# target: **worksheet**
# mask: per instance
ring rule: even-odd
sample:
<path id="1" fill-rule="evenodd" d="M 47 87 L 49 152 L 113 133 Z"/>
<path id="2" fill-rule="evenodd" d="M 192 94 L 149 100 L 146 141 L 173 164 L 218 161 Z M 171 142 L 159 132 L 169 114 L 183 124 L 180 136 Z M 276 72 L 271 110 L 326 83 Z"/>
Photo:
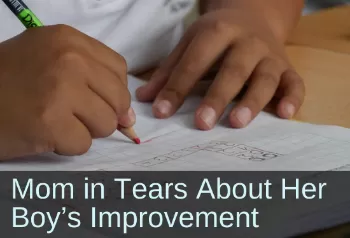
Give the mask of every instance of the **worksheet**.
<path id="1" fill-rule="evenodd" d="M 279 119 L 272 115 L 262 112 L 246 129 L 232 129 L 228 125 L 224 115 L 221 122 L 212 131 L 200 131 L 195 128 L 193 122 L 194 111 L 200 103 L 200 98 L 194 96 L 188 99 L 185 104 L 177 114 L 171 118 L 164 120 L 157 119 L 152 115 L 151 104 L 138 102 L 135 97 L 134 91 L 144 83 L 135 77 L 129 76 L 129 88 L 132 94 L 132 105 L 137 115 L 137 122 L 134 128 L 142 142 L 139 146 L 130 141 L 117 130 L 110 138 L 95 140 L 89 152 L 83 156 L 69 157 L 60 156 L 50 153 L 7 161 L 0 164 L 0 170 L 31 170 L 70 171 L 74 170 L 95 171 L 169 171 L 174 170 L 189 171 L 254 170 L 303 170 L 308 171 L 349 170 L 350 166 L 350 130 L 334 126 L 323 126 Z"/>

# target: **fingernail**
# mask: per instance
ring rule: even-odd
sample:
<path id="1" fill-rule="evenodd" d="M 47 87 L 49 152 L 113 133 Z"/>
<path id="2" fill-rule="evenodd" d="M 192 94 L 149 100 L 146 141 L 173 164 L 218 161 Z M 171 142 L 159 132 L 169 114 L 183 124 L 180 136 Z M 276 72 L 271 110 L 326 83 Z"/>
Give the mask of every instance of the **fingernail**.
<path id="1" fill-rule="evenodd" d="M 215 125 L 216 117 L 216 113 L 214 109 L 210 107 L 205 107 L 200 111 L 199 116 L 207 125 L 207 126 L 211 128 Z"/>
<path id="2" fill-rule="evenodd" d="M 131 108 L 129 108 L 128 113 L 129 119 L 133 122 L 135 122 L 136 118 L 136 115 L 133 109 Z"/>
<path id="3" fill-rule="evenodd" d="M 293 104 L 289 103 L 288 103 L 286 104 L 285 105 L 285 110 L 287 114 L 288 118 L 290 118 L 294 116 L 295 112 L 295 108 Z"/>
<path id="4" fill-rule="evenodd" d="M 249 108 L 245 107 L 240 109 L 236 112 L 235 116 L 242 125 L 244 127 L 248 125 L 251 120 L 252 114 L 251 110 Z"/>
<path id="5" fill-rule="evenodd" d="M 170 114 L 171 108 L 172 106 L 170 102 L 166 100 L 161 100 L 155 103 L 155 108 L 159 113 L 163 115 L 167 115 Z"/>

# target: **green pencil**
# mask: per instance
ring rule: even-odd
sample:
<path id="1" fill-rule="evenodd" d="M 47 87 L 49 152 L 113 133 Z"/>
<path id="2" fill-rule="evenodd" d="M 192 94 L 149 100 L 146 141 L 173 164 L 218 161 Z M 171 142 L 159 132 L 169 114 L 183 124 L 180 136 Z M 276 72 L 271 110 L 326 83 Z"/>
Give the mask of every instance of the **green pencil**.
<path id="1" fill-rule="evenodd" d="M 3 1 L 7 6 L 17 17 L 27 29 L 30 28 L 39 27 L 43 26 L 42 22 L 38 19 L 34 13 L 20 0 L 3 0 Z"/>

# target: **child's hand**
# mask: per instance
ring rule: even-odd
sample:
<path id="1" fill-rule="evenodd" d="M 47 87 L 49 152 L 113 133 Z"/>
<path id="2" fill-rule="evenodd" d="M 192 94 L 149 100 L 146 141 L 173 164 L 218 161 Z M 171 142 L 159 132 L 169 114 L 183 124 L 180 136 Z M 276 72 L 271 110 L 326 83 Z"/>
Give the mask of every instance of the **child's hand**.
<path id="1" fill-rule="evenodd" d="M 0 159 L 5 159 L 45 152 L 54 152 L 65 155 L 79 155 L 86 152 L 91 146 L 92 138 L 107 137 L 115 131 L 118 125 L 126 126 L 132 126 L 135 121 L 132 109 L 130 109 L 130 96 L 127 86 L 127 71 L 124 59 L 113 51 L 95 40 L 75 30 L 65 26 L 52 26 L 41 28 L 31 29 L 16 37 L 0 44 Z"/>
<path id="2" fill-rule="evenodd" d="M 213 128 L 225 109 L 241 90 L 245 84 L 248 84 L 248 90 L 241 100 L 234 108 L 229 117 L 232 126 L 240 128 L 247 126 L 270 101 L 276 95 L 280 100 L 277 111 L 278 115 L 283 118 L 291 118 L 297 111 L 303 102 L 304 94 L 304 86 L 303 81 L 295 71 L 288 61 L 282 40 L 278 40 L 267 23 L 263 19 L 251 14 L 244 12 L 232 10 L 217 10 L 202 16 L 187 32 L 180 43 L 168 58 L 155 73 L 148 84 L 137 91 L 138 98 L 142 101 L 150 101 L 155 99 L 153 109 L 155 117 L 164 118 L 172 116 L 179 108 L 194 86 L 215 63 L 220 63 L 220 69 L 196 113 L 195 120 L 196 126 L 200 129 L 207 130 Z"/>

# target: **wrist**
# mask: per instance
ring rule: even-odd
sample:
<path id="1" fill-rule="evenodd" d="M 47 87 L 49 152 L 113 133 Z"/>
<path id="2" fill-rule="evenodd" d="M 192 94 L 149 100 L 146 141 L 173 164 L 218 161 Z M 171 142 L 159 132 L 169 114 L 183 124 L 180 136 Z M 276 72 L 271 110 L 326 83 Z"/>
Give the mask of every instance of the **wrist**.
<path id="1" fill-rule="evenodd" d="M 284 1 L 278 0 L 260 1 L 246 0 L 200 0 L 200 13 L 205 14 L 213 11 L 224 10 L 232 10 L 232 14 L 242 16 L 250 22 L 254 22 L 257 27 L 268 28 L 277 39 L 282 42 L 286 41 L 290 33 L 296 25 L 300 17 L 303 4 L 303 0 L 286 0 Z"/>

